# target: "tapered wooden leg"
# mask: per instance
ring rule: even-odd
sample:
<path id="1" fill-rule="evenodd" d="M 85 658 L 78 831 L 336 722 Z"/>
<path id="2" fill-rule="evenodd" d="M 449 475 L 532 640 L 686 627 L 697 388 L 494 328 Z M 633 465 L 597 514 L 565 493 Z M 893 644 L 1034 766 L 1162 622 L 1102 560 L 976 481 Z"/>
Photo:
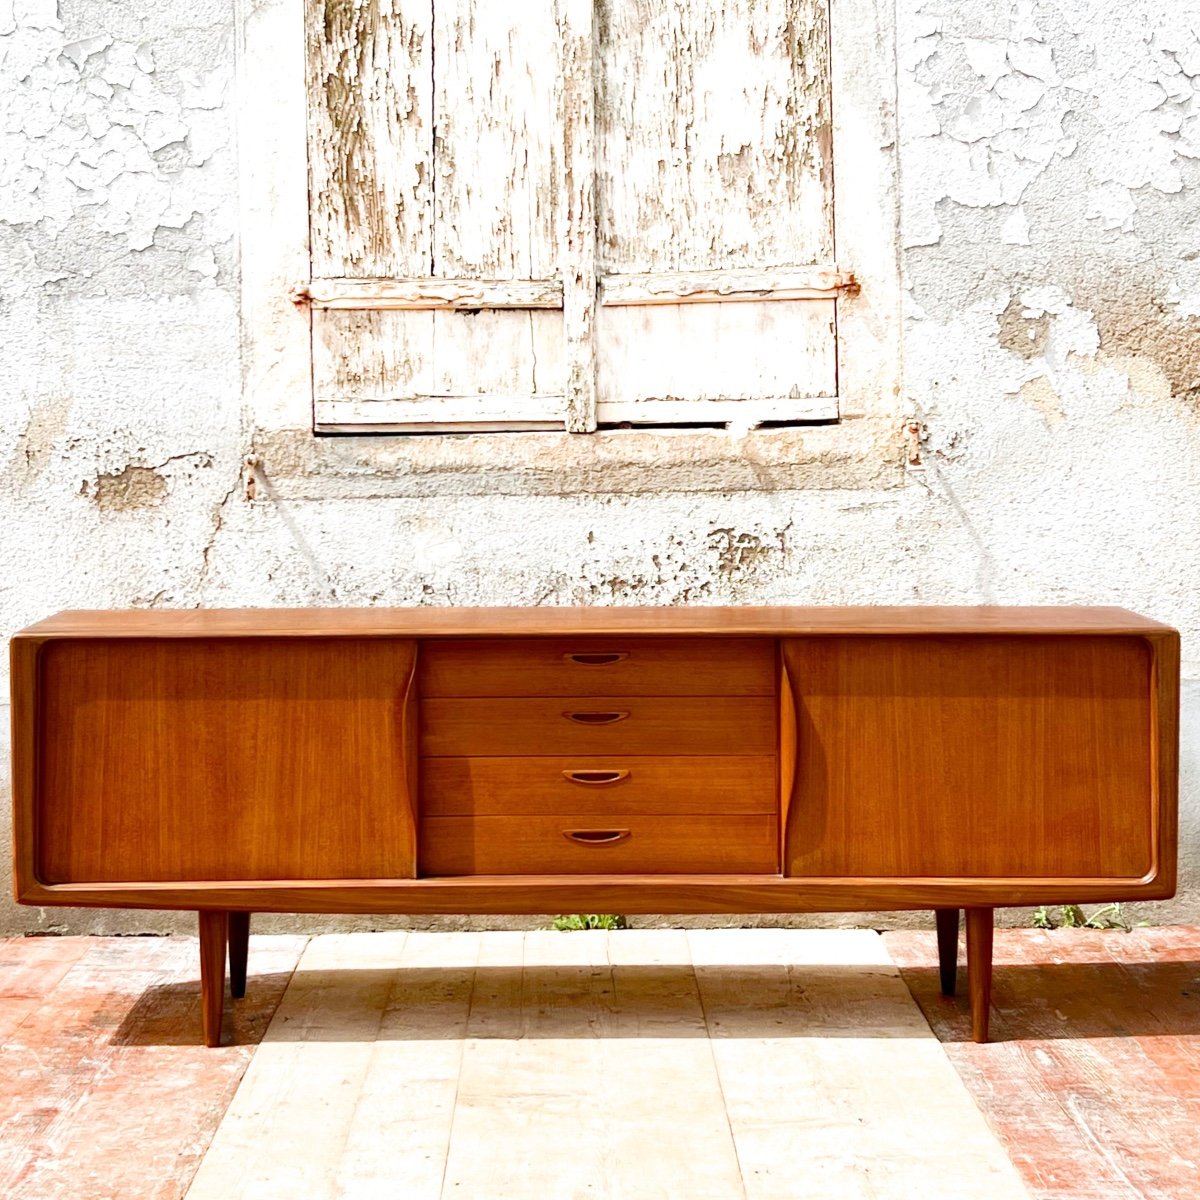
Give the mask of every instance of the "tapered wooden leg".
<path id="1" fill-rule="evenodd" d="M 220 1042 L 224 995 L 226 950 L 228 937 L 228 913 L 223 911 L 203 911 L 199 912 L 200 963 L 201 969 L 201 1006 L 204 1044 L 209 1047 L 218 1046 Z"/>
<path id="2" fill-rule="evenodd" d="M 250 923 L 250 912 L 234 912 L 228 913 L 228 946 L 230 985 L 231 996 L 236 999 L 244 997 L 246 989 L 246 972 Z"/>
<path id="3" fill-rule="evenodd" d="M 954 996 L 956 992 L 960 909 L 935 909 L 941 992 L 945 996 Z"/>
<path id="4" fill-rule="evenodd" d="M 992 974 L 993 944 L 993 919 L 994 913 L 992 908 L 966 908 L 966 932 L 969 993 L 973 1041 L 983 1043 L 988 1041 Z"/>

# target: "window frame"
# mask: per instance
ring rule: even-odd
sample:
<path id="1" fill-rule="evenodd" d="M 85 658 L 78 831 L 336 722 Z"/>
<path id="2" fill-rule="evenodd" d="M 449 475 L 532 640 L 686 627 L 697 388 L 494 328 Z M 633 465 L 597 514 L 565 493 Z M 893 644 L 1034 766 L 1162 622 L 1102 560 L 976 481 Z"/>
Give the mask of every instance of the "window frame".
<path id="1" fill-rule="evenodd" d="M 244 397 L 256 435 L 305 430 L 309 437 L 322 437 L 314 422 L 310 306 L 295 302 L 295 289 L 309 278 L 309 195 L 304 0 L 239 0 L 236 89 L 241 199 L 242 330 Z M 900 350 L 901 295 L 899 261 L 894 12 L 876 0 L 830 0 L 830 79 L 833 124 L 834 244 L 837 268 L 853 273 L 858 290 L 838 297 L 836 339 L 838 419 L 821 440 L 838 447 L 837 430 L 852 424 L 869 423 L 868 445 L 889 455 L 903 416 Z M 450 469 L 458 458 L 478 469 L 480 439 L 529 437 L 526 432 L 475 429 L 422 435 L 424 453 L 442 459 Z M 584 443 L 615 433 L 633 439 L 655 430 L 539 434 Z M 782 438 L 792 429 L 815 431 L 814 426 L 788 422 L 788 426 L 761 431 Z M 865 430 L 860 424 L 853 437 L 839 439 L 850 454 L 852 444 L 862 448 Z M 674 435 L 682 440 L 705 432 L 680 429 Z M 581 446 L 566 453 L 576 459 L 588 452 Z M 385 440 L 414 436 L 398 429 Z M 370 434 L 366 425 L 346 433 Z"/>

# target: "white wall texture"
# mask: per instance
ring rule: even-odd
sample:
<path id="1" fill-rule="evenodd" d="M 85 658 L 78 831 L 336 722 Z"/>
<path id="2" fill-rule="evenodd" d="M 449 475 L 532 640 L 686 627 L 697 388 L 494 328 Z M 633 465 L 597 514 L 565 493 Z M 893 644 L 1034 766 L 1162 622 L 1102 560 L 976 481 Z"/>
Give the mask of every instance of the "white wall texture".
<path id="1" fill-rule="evenodd" d="M 808 434 L 609 434 L 564 444 L 569 435 L 480 435 L 448 456 L 427 438 L 313 440 L 306 431 L 264 427 L 242 398 L 235 86 L 234 1 L 0 0 L 0 503 L 0 628 L 7 633 L 62 607 L 423 604 L 1118 603 L 1176 625 L 1184 635 L 1182 883 L 1180 898 L 1135 914 L 1154 921 L 1200 916 L 1200 0 L 896 0 L 901 262 L 904 283 L 903 398 L 919 437 L 919 465 L 908 463 L 905 420 L 885 450 L 846 424 Z M 114 931 L 188 926 L 152 914 L 20 909 L 0 899 L 0 930 Z M 244 459 L 259 456 L 254 499 L 247 498 Z"/>

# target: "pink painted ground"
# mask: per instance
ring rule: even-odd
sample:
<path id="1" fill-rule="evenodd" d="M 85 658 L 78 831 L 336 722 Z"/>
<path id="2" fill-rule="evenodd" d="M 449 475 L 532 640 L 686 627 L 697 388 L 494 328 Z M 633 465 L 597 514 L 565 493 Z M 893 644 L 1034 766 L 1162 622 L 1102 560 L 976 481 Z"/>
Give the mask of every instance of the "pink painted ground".
<path id="1" fill-rule="evenodd" d="M 960 968 L 959 999 L 947 1000 L 939 994 L 933 933 L 901 932 L 885 933 L 885 944 L 946 1051 L 1037 1200 L 1196 1200 L 1200 1195 L 1200 929 L 1179 927 L 1120 931 L 1057 930 L 997 930 L 991 1045 L 972 1044 L 965 1001 L 965 972 Z"/>
<path id="2" fill-rule="evenodd" d="M 198 953 L 194 938 L 45 938 L 0 940 L 0 1195 L 9 1200 L 169 1200 L 182 1196 L 285 989 L 306 939 L 296 937 L 252 939 L 249 969 L 254 977 L 246 998 L 226 1005 L 226 1037 L 237 1044 L 207 1051 L 199 1043 Z"/>

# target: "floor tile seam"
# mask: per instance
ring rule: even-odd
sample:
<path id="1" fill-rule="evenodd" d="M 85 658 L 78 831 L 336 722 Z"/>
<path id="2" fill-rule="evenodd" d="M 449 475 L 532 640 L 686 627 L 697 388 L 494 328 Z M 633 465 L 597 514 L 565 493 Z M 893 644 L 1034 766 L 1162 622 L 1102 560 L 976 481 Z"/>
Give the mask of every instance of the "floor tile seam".
<path id="1" fill-rule="evenodd" d="M 258 1058 L 260 1049 L 281 1007 L 301 962 L 314 936 L 305 934 L 298 953 L 288 972 L 288 979 L 281 991 L 274 1010 L 258 1041 L 254 1044 L 244 1062 L 235 1086 L 230 1090 L 220 1117 L 215 1124 L 206 1144 L 196 1158 L 189 1177 L 180 1180 L 181 1189 L 179 1193 L 181 1200 L 187 1200 L 201 1170 L 229 1117 L 229 1113 L 243 1086 L 247 1075 Z"/>
<path id="2" fill-rule="evenodd" d="M 1001 1161 L 1008 1164 L 1010 1177 L 1030 1200 L 1036 1200 L 1035 1194 L 1009 1152 L 1007 1141 L 990 1120 L 987 1112 L 967 1084 L 953 1058 L 947 1051 L 945 1044 L 934 1029 L 906 979 L 902 968 L 894 959 L 883 935 L 879 934 L 880 945 L 893 965 L 908 995 L 909 1001 L 917 1010 L 928 1029 L 932 1040 L 939 1046 L 941 1060 L 945 1063 L 949 1074 L 969 1106 L 977 1114 L 980 1130 L 988 1135 Z M 1070 1114 L 1064 1109 L 1064 1115 L 1073 1126 Z M 1053 1099 L 1059 1104 L 1057 1095 Z"/>
<path id="3" fill-rule="evenodd" d="M 407 930 L 400 948 L 400 959 L 392 969 L 392 976 L 384 1001 L 378 1011 L 370 1050 L 366 1057 L 366 1062 L 359 1076 L 354 1102 L 349 1111 L 349 1117 L 344 1123 L 338 1141 L 335 1160 L 339 1165 L 346 1160 L 346 1151 L 354 1130 L 355 1122 L 362 1100 L 365 1087 L 380 1054 L 380 1033 L 393 999 L 402 983 L 403 953 L 408 944 Z M 341 1193 L 335 1175 L 335 1197 Z"/>
<path id="4" fill-rule="evenodd" d="M 704 998 L 704 994 L 692 949 L 691 931 L 687 930 L 686 934 L 689 962 L 705 1029 L 710 1058 L 730 1139 L 742 1192 L 743 1200 L 748 1196 L 744 1167 L 736 1133 L 730 1113 L 723 1081 L 712 1037 L 712 1030 Z"/>
<path id="5" fill-rule="evenodd" d="M 459 1111 L 459 1099 L 465 1065 L 469 1031 L 472 1027 L 471 1020 L 479 978 L 479 963 L 483 953 L 486 931 L 478 936 L 475 965 L 472 971 L 471 990 L 463 1025 L 463 1035 L 459 1040 L 458 1069 L 455 1076 L 455 1086 L 446 1136 L 441 1175 L 438 1187 L 438 1198 L 445 1198 L 455 1127 Z M 525 937 L 522 931 L 521 943 L 522 951 L 522 981 Z"/>

